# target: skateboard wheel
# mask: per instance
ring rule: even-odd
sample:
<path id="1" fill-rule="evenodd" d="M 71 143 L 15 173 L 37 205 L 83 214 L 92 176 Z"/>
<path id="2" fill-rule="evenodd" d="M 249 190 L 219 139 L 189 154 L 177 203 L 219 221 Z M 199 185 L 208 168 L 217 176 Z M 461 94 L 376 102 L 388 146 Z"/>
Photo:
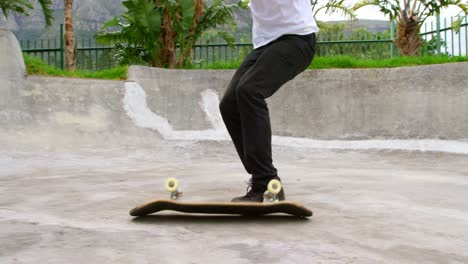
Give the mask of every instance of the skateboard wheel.
<path id="1" fill-rule="evenodd" d="M 169 192 L 173 192 L 177 191 L 178 187 L 179 187 L 179 183 L 177 179 L 175 178 L 169 178 L 166 180 L 165 187 Z"/>
<path id="2" fill-rule="evenodd" d="M 281 191 L 282 187 L 282 185 L 280 181 L 275 179 L 270 181 L 267 187 L 268 192 L 275 195 L 279 193 Z"/>

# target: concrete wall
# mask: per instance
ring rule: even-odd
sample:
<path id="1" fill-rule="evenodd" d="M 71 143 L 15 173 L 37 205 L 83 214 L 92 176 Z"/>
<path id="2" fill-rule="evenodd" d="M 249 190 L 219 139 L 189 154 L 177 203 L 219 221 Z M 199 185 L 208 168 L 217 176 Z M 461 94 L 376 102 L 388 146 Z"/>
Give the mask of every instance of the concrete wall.
<path id="1" fill-rule="evenodd" d="M 41 148 L 66 148 L 121 147 L 145 144 L 149 146 L 160 138 L 156 132 L 135 126 L 131 119 L 127 116 L 123 107 L 122 99 L 125 93 L 123 81 L 112 81 L 31 76 L 25 80 L 7 88 L 1 85 L 2 95 L 0 101 L 0 145 L 7 146 L 13 148 L 25 146 Z"/>
<path id="2" fill-rule="evenodd" d="M 290 82 L 269 100 L 270 110 L 274 134 L 279 135 L 320 139 L 358 139 L 393 138 L 404 139 L 411 138 L 468 139 L 468 63 L 454 63 L 452 64 L 384 69 L 340 69 L 307 71 Z M 199 104 L 201 92 L 209 88 L 221 96 L 235 71 L 177 70 L 171 70 L 142 67 L 132 67 L 129 73 L 130 79 L 139 83 L 145 90 L 148 96 L 148 105 L 155 112 L 167 118 L 176 129 L 206 129 L 210 127 Z"/>
<path id="3" fill-rule="evenodd" d="M 111 147 L 132 147 L 139 145 L 153 146 L 160 140 L 160 136 L 154 131 L 137 127 L 127 115 L 122 102 L 125 92 L 125 82 L 117 81 L 46 77 L 40 76 L 32 76 L 26 77 L 24 62 L 19 44 L 13 34 L 6 30 L 0 30 L 0 150 L 9 149 L 24 149 L 37 148 L 44 149 Z"/>
<path id="4" fill-rule="evenodd" d="M 192 138 L 207 139 L 225 138 L 217 107 L 217 97 L 221 97 L 235 71 L 193 70 L 169 70 L 135 66 L 129 69 L 130 82 L 31 76 L 25 78 L 25 69 L 18 43 L 11 33 L 0 30 L 0 148 L 37 148 L 156 147 L 161 139 L 160 131 L 167 131 L 169 138 L 188 139 Z M 390 69 L 344 70 L 327 70 L 307 71 L 289 83 L 269 100 L 274 135 L 325 139 L 416 139 L 420 138 L 462 140 L 468 140 L 468 63 Z"/>

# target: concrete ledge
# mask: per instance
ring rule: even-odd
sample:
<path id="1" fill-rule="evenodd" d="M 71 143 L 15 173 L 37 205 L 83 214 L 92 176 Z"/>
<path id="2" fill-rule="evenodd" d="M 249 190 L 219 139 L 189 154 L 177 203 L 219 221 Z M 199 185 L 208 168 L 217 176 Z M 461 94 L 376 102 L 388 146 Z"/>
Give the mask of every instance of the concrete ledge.
<path id="1" fill-rule="evenodd" d="M 450 64 L 411 67 L 376 69 L 339 69 L 307 71 L 290 82 L 269 100 L 273 131 L 277 135 L 323 139 L 419 139 L 423 138 L 460 140 L 468 137 L 468 63 L 454 63 Z M 155 112 L 168 118 L 169 122 L 177 129 L 206 129 L 210 127 L 199 104 L 201 91 L 210 90 L 222 95 L 235 71 L 193 70 L 172 70 L 133 66 L 129 73 L 130 79 L 139 83 L 148 94 L 148 106 Z"/>

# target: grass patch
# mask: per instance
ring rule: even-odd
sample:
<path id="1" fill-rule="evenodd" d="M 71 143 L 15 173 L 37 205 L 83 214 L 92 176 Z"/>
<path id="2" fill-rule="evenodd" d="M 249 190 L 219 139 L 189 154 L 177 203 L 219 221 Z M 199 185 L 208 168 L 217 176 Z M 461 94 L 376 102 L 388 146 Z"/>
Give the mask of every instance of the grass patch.
<path id="1" fill-rule="evenodd" d="M 345 68 L 384 68 L 399 67 L 423 65 L 438 64 L 457 62 L 468 62 L 468 56 L 458 56 L 454 57 L 444 56 L 433 56 L 411 57 L 397 57 L 386 59 L 376 60 L 378 59 L 357 59 L 353 57 L 345 56 L 335 56 L 331 57 L 315 57 L 314 60 L 309 69 L 322 69 Z M 221 61 L 202 66 L 201 69 L 237 69 L 241 65 L 242 61 L 233 61 L 223 62 Z M 193 66 L 188 68 L 195 69 L 199 69 L 200 67 Z"/>
<path id="2" fill-rule="evenodd" d="M 400 67 L 424 65 L 437 64 L 449 63 L 456 62 L 464 62 L 468 61 L 468 57 L 459 56 L 455 57 L 443 56 L 432 56 L 410 57 L 397 57 L 386 59 L 377 60 L 375 59 L 357 59 L 352 57 L 346 56 L 336 56 L 332 57 L 316 57 L 309 69 L 319 69 L 342 68 L 385 68 Z"/>
<path id="3" fill-rule="evenodd" d="M 345 56 L 334 56 L 332 57 L 315 57 L 313 62 L 309 69 L 322 69 L 345 68 L 384 68 L 399 67 L 423 65 L 438 64 L 458 62 L 468 62 L 468 56 L 433 56 L 411 57 L 397 57 L 379 60 L 375 59 L 357 59 L 353 57 Z M 128 66 L 122 66 L 111 69 L 98 71 L 84 71 L 78 70 L 74 72 L 69 72 L 46 64 L 41 59 L 23 54 L 27 68 L 28 74 L 34 75 L 57 76 L 63 77 L 86 78 L 122 80 L 127 79 L 127 74 Z M 187 66 L 186 69 L 238 69 L 243 60 L 236 60 L 234 61 L 218 61 L 201 67 L 198 65 Z"/>
<path id="4" fill-rule="evenodd" d="M 127 72 L 128 66 L 121 66 L 106 70 L 94 71 L 86 71 L 78 70 L 74 72 L 70 72 L 65 70 L 60 69 L 56 67 L 48 65 L 41 60 L 41 59 L 23 54 L 28 74 L 33 75 L 40 75 L 51 76 L 64 77 L 83 78 L 106 79 L 119 80 L 123 80 L 127 79 Z"/>

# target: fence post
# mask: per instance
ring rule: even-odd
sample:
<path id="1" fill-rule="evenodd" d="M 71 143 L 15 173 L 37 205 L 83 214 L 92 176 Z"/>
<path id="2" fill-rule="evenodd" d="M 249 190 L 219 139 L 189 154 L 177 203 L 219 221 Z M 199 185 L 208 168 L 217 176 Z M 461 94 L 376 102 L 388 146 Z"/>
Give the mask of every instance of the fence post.
<path id="1" fill-rule="evenodd" d="M 395 56 L 394 55 L 394 49 L 395 43 L 394 45 L 395 33 L 395 29 L 394 20 L 392 20 L 391 23 L 390 27 L 391 35 L 391 37 L 390 35 L 392 41 L 391 46 L 391 57 Z"/>
<path id="2" fill-rule="evenodd" d="M 64 68 L 64 36 L 64 25 L 62 24 L 60 24 L 60 64 L 62 71 Z"/>
<path id="3" fill-rule="evenodd" d="M 437 47 L 437 54 L 440 55 L 441 53 L 441 28 L 440 17 L 440 13 L 437 13 L 436 16 L 436 27 Z"/>

